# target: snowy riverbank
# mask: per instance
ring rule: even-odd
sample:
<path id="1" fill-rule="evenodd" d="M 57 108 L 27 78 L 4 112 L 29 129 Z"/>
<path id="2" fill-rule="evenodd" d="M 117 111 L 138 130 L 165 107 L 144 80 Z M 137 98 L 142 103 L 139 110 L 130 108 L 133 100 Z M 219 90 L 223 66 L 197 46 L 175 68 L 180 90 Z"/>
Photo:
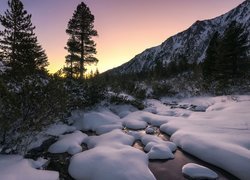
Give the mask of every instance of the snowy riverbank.
<path id="1" fill-rule="evenodd" d="M 145 101 L 146 107 L 142 112 L 129 105 L 109 105 L 98 107 L 91 111 L 85 113 L 78 111 L 73 112 L 72 116 L 69 120 L 73 122 L 72 126 L 68 126 L 60 124 L 53 126 L 46 132 L 60 137 L 57 142 L 51 145 L 47 150 L 51 153 L 68 153 L 72 155 L 69 166 L 69 174 L 76 179 L 92 179 L 96 180 L 101 179 L 155 179 L 155 177 L 148 167 L 149 159 L 164 160 L 171 161 L 175 156 L 176 145 L 190 154 L 200 159 L 223 169 L 241 179 L 245 180 L 250 179 L 250 138 L 250 113 L 249 109 L 250 105 L 250 96 L 225 96 L 221 97 L 200 97 L 185 99 L 175 99 L 165 98 L 160 101 L 151 99 Z M 31 179 L 37 172 L 49 175 L 51 179 L 57 179 L 59 175 L 55 172 L 50 172 L 38 169 L 29 163 L 26 169 L 32 174 L 27 174 L 26 179 Z M 22 168 L 25 166 L 15 163 L 15 168 L 10 164 L 14 159 L 3 155 L 0 158 L 0 165 L 9 161 L 9 169 Z M 7 171 L 1 168 L 0 171 L 0 179 L 10 176 L 17 177 L 20 171 Z M 165 141 L 156 135 L 156 127 L 159 127 L 161 131 L 169 135 L 172 142 Z M 140 142 L 145 151 L 140 151 L 132 146 L 136 140 Z M 80 131 L 93 131 L 99 135 L 94 136 L 90 136 Z M 20 157 L 14 160 L 31 162 L 29 160 L 25 160 Z M 82 145 L 87 145 L 87 150 L 83 150 Z M 144 128 L 149 134 L 145 134 Z M 69 134 L 60 136 L 66 132 Z"/>

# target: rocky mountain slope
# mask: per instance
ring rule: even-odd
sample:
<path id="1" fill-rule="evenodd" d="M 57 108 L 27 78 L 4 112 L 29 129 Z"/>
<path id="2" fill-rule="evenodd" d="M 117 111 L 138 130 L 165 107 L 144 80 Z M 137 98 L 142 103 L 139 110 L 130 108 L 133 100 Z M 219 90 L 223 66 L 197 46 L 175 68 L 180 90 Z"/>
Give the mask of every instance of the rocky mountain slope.
<path id="1" fill-rule="evenodd" d="M 191 27 L 184 31 L 179 33 L 176 35 L 169 38 L 164 42 L 160 45 L 152 48 L 147 49 L 142 53 L 137 55 L 132 59 L 128 62 L 120 66 L 109 71 L 109 73 L 124 73 L 122 74 L 134 73 L 152 69 L 156 64 L 157 60 L 163 62 L 163 64 L 167 64 L 173 61 L 177 61 L 184 57 L 187 59 L 188 63 L 198 62 L 202 62 L 204 60 L 206 51 L 210 40 L 213 34 L 217 31 L 223 33 L 228 26 L 232 21 L 236 21 L 244 25 L 245 31 L 250 32 L 250 5 L 250 0 L 247 0 L 234 9 L 225 14 L 215 18 L 208 20 L 200 21 L 196 21 Z M 248 38 L 250 41 L 250 33 L 249 34 Z"/>

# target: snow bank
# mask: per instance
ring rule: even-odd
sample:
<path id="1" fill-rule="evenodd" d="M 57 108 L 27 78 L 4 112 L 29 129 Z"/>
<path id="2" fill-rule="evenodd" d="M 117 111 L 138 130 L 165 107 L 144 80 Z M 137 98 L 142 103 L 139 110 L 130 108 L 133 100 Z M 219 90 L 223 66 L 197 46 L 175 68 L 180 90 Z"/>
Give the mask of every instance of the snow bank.
<path id="1" fill-rule="evenodd" d="M 171 135 L 171 140 L 177 145 L 187 152 L 205 161 L 215 165 L 231 173 L 241 179 L 246 180 L 250 179 L 250 150 L 250 113 L 249 109 L 250 105 L 249 97 L 224 97 L 218 97 L 207 99 L 207 103 L 211 103 L 205 112 L 193 112 L 188 118 L 176 117 L 170 117 L 169 122 L 161 126 L 159 130 Z M 242 98 L 242 101 L 237 100 Z"/>
<path id="2" fill-rule="evenodd" d="M 117 144 L 122 145 L 126 145 L 131 146 L 135 140 L 132 136 L 126 134 L 120 130 L 114 130 L 110 132 L 102 135 L 100 136 L 89 136 L 85 141 L 88 147 L 89 148 L 91 149 L 98 146 L 107 146 L 111 147 Z"/>
<path id="3" fill-rule="evenodd" d="M 74 126 L 79 130 L 87 131 L 89 130 L 96 131 L 98 130 L 101 134 L 100 129 L 101 126 L 112 125 L 117 124 L 115 125 L 121 126 L 122 124 L 122 123 L 119 117 L 110 111 L 106 109 L 102 108 L 104 109 L 99 109 L 98 111 L 94 111 L 88 112 L 86 114 L 78 116 L 77 116 L 71 118 L 74 120 Z M 108 127 L 105 132 L 110 129 L 110 130 L 114 130 L 112 128 Z"/>
<path id="4" fill-rule="evenodd" d="M 54 171 L 37 170 L 34 166 L 35 166 L 32 161 L 27 159 L 23 159 L 23 157 L 16 155 L 0 155 L 0 179 L 3 180 L 35 180 L 59 180 L 59 173 Z"/>
<path id="5" fill-rule="evenodd" d="M 196 179 L 214 179 L 214 180 L 218 178 L 218 175 L 213 171 L 203 166 L 197 164 L 191 163 L 184 165 L 182 169 L 182 173 L 189 178 Z"/>
<path id="6" fill-rule="evenodd" d="M 82 149 L 81 145 L 83 142 L 87 137 L 88 136 L 80 131 L 73 132 L 75 133 L 65 135 L 61 135 L 58 141 L 51 145 L 48 150 L 51 153 L 63 153 L 67 152 L 72 155 L 78 153 L 82 151 Z"/>
<path id="7" fill-rule="evenodd" d="M 178 108 L 172 109 L 171 106 L 163 104 L 161 101 L 153 99 L 149 99 L 145 101 L 145 103 L 147 107 L 144 111 L 146 111 L 155 114 L 163 116 L 167 116 L 184 117 L 188 117 L 192 112 L 189 110 L 181 108 Z M 166 104 L 170 104 L 174 102 L 171 101 L 176 101 L 172 99 L 169 103 L 169 99 Z M 160 126 L 162 124 L 161 122 Z M 164 103 L 164 100 L 163 101 Z"/>
<path id="8" fill-rule="evenodd" d="M 77 154 L 73 156 L 70 162 L 69 168 L 69 172 L 72 177 L 76 179 L 90 179 L 94 180 L 105 179 L 119 179 L 128 180 L 132 179 L 141 180 L 155 180 L 154 176 L 148 168 L 148 156 L 143 152 L 132 147 L 131 146 L 135 139 L 131 136 L 124 133 L 120 130 L 115 130 L 108 133 L 98 136 L 88 137 L 86 142 L 90 150 Z"/>
<path id="9" fill-rule="evenodd" d="M 124 126 L 130 129 L 137 130 L 144 129 L 146 128 L 148 124 L 150 124 L 154 126 L 159 126 L 167 122 L 169 122 L 168 121 L 167 117 L 150 113 L 150 112 L 141 111 L 137 111 L 132 113 L 127 116 L 126 116 L 122 119 L 123 123 Z"/>

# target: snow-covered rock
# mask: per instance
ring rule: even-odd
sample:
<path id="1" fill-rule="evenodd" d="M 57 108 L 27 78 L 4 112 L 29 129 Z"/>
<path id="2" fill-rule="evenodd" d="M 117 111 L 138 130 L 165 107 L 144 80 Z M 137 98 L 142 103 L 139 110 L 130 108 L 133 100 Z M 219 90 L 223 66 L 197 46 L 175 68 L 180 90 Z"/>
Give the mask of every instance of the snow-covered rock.
<path id="1" fill-rule="evenodd" d="M 184 165 L 182 169 L 182 171 L 183 175 L 189 178 L 194 179 L 201 179 L 214 180 L 218 178 L 218 175 L 213 171 L 208 168 L 205 167 L 197 164 L 191 163 Z"/>
<path id="2" fill-rule="evenodd" d="M 100 136 L 89 136 L 85 141 L 88 147 L 89 148 L 91 149 L 98 146 L 112 146 L 116 144 L 122 145 L 126 145 L 131 146 L 135 140 L 134 137 L 131 136 L 126 134 L 121 130 L 117 129 L 118 130 L 114 130 L 108 133 L 104 134 Z"/>
<path id="3" fill-rule="evenodd" d="M 59 123 L 58 124 L 54 124 L 49 127 L 46 132 L 46 134 L 54 136 L 58 136 L 63 134 L 66 133 L 74 132 L 76 129 L 76 127 L 67 125 L 68 124 Z"/>
<path id="4" fill-rule="evenodd" d="M 3 180 L 59 180 L 59 173 L 54 171 L 40 170 L 35 169 L 37 164 L 34 164 L 34 160 L 25 159 L 21 156 L 15 155 L 0 155 L 0 179 Z"/>
<path id="5" fill-rule="evenodd" d="M 51 153 L 63 153 L 67 152 L 72 155 L 78 153 L 82 151 L 82 149 L 81 145 L 87 137 L 87 135 L 82 133 L 81 131 L 75 131 L 75 132 L 71 134 L 61 135 L 58 141 L 51 145 L 48 150 Z"/>
<path id="6" fill-rule="evenodd" d="M 102 108 L 97 111 L 92 111 L 88 112 L 83 115 L 79 116 L 76 116 L 76 118 L 73 117 L 72 119 L 74 120 L 74 125 L 78 130 L 89 131 L 87 130 L 97 131 L 97 128 L 100 132 L 100 126 L 112 125 L 116 124 L 121 126 L 122 124 L 121 120 L 120 120 L 119 116 L 116 115 L 109 110 L 104 108 Z M 107 128 L 110 129 L 110 128 L 111 127 Z"/>
<path id="7" fill-rule="evenodd" d="M 147 127 L 145 130 L 146 134 L 154 134 L 155 132 L 155 128 L 153 127 Z"/>
<path id="8" fill-rule="evenodd" d="M 124 121 L 123 122 L 123 125 L 128 128 L 131 129 L 137 130 L 144 129 L 146 128 L 148 124 L 150 124 L 154 126 L 160 126 L 160 125 L 165 123 L 168 122 L 168 119 L 164 116 L 159 115 L 150 113 L 151 112 L 141 111 L 138 111 L 131 113 L 120 120 Z"/>
<path id="9" fill-rule="evenodd" d="M 138 180 L 153 180 L 155 179 L 153 175 L 148 168 L 148 156 L 144 153 L 132 147 L 123 145 L 116 145 L 116 147 L 110 146 L 104 146 L 96 147 L 90 150 L 77 154 L 71 159 L 69 167 L 69 173 L 73 178 L 81 180 L 85 179 L 98 180 L 120 179 L 127 180 L 135 179 Z"/>
<path id="10" fill-rule="evenodd" d="M 237 98 L 223 96 L 221 97 L 209 98 L 208 102 L 213 102 L 205 112 L 192 112 L 190 116 L 186 118 L 180 117 L 169 117 L 169 122 L 161 126 L 160 130 L 172 136 L 171 139 L 174 143 L 185 151 L 211 164 L 213 164 L 231 173 L 240 179 L 246 180 L 250 179 L 250 150 L 249 152 L 250 144 L 250 110 L 249 112 L 250 102 L 245 96 L 243 101 L 237 101 Z M 240 95 L 238 99 L 242 99 Z"/>
<path id="11" fill-rule="evenodd" d="M 148 156 L 143 152 L 132 147 L 131 146 L 135 140 L 132 136 L 126 134 L 120 130 L 114 130 L 108 133 L 99 136 L 95 136 L 89 137 L 86 142 L 90 149 L 81 153 L 77 154 L 73 156 L 70 162 L 69 169 L 69 173 L 73 178 L 78 179 L 90 179 L 94 180 L 107 179 L 121 179 L 128 180 L 132 179 L 141 180 L 154 180 L 155 178 L 151 172 L 148 168 Z"/>
<path id="12" fill-rule="evenodd" d="M 173 159 L 174 157 L 173 153 L 172 152 L 169 147 L 163 144 L 157 144 L 153 146 L 152 147 L 148 153 L 149 160 L 150 159 Z"/>

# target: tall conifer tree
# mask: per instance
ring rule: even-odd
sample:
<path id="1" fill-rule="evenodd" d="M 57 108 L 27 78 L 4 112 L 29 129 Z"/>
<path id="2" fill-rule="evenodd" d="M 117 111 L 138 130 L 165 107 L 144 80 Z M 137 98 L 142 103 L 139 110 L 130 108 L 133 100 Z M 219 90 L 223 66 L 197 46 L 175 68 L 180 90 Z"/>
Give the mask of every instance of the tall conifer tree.
<path id="1" fill-rule="evenodd" d="M 1 37 L 0 44 L 0 48 L 2 52 L 2 56 L 5 63 L 9 64 L 11 68 L 12 75 L 14 75 L 17 77 L 28 75 L 40 71 L 44 71 L 46 66 L 48 65 L 47 57 L 43 48 L 39 44 L 34 32 L 35 27 L 31 21 L 31 14 L 28 14 L 26 10 L 24 10 L 23 3 L 19 0 L 9 0 L 8 3 L 9 9 L 7 9 L 4 15 L 0 15 L 0 22 L 4 28 L 4 30 L 0 32 Z"/>
<path id="2" fill-rule="evenodd" d="M 206 56 L 204 62 L 202 66 L 202 71 L 204 80 L 206 84 L 206 86 L 210 86 L 209 85 L 215 78 L 216 70 L 216 66 L 219 54 L 218 50 L 220 42 L 219 35 L 219 33 L 217 32 L 215 32 L 210 41 L 206 52 Z"/>
<path id="3" fill-rule="evenodd" d="M 86 64 L 98 63 L 98 59 L 93 56 L 96 54 L 96 45 L 92 38 L 93 37 L 98 35 L 96 30 L 94 28 L 94 19 L 95 19 L 90 10 L 84 2 L 81 2 L 77 7 L 77 8 L 74 13 L 72 19 L 68 22 L 68 26 L 66 32 L 70 37 L 67 44 L 67 48 L 69 52 L 68 60 L 65 60 L 71 63 L 79 61 L 77 62 L 80 62 L 74 65 L 79 67 L 75 68 L 75 69 L 79 69 L 80 78 L 83 79 L 84 75 L 85 67 Z M 73 41 L 75 43 L 70 43 Z"/>

